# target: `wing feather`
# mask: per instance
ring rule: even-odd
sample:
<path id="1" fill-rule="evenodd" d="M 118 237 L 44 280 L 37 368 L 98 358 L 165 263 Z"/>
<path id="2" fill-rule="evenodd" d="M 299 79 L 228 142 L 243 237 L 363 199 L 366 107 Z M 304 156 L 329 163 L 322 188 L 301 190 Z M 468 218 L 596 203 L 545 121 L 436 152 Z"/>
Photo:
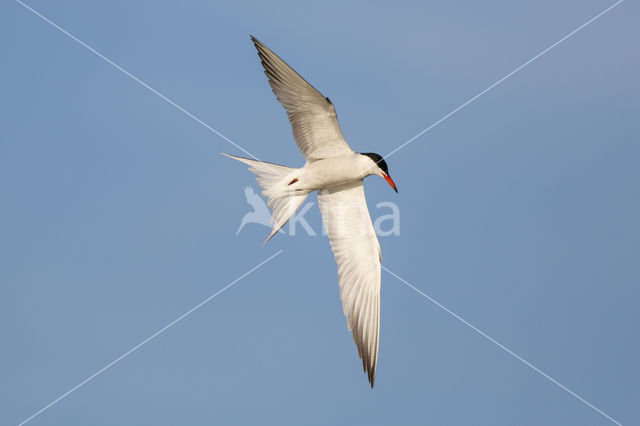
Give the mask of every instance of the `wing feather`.
<path id="1" fill-rule="evenodd" d="M 319 207 L 321 211 L 325 228 L 328 232 L 332 249 L 338 265 L 338 278 L 343 309 L 347 319 L 348 328 L 352 331 L 354 341 L 371 385 L 373 388 L 377 364 L 379 340 L 380 302 L 380 247 L 367 208 L 362 181 L 358 181 L 320 192 L 318 196 Z"/>
<path id="2" fill-rule="evenodd" d="M 297 146 L 308 161 L 331 157 L 352 152 L 345 140 L 339 126 L 334 106 L 331 102 L 305 80 L 292 68 L 262 43 L 252 36 L 251 38 L 257 50 L 270 85 L 274 93 L 287 112 Z"/>

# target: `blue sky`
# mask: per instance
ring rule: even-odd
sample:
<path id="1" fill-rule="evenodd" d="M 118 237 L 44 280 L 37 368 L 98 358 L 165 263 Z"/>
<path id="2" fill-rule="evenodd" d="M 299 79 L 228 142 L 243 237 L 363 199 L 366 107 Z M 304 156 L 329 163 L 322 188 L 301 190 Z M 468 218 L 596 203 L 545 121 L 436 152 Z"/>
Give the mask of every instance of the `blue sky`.
<path id="1" fill-rule="evenodd" d="M 606 425 L 614 424 L 391 276 L 383 272 L 380 358 L 375 390 L 368 387 L 340 305 L 334 260 L 325 237 L 278 236 L 262 247 L 268 228 L 253 223 L 234 235 L 248 208 L 243 187 L 256 184 L 248 170 L 218 153 L 240 151 L 13 1 L 0 4 L 1 71 L 0 208 L 0 424 L 17 424 L 278 250 L 283 253 L 34 419 L 29 424 L 101 425 L 262 424 Z M 387 160 L 400 192 L 396 196 L 380 178 L 368 178 L 365 185 L 370 209 L 383 200 L 396 202 L 401 212 L 401 235 L 381 238 L 384 265 L 623 424 L 640 424 L 638 358 L 640 218 L 638 5 L 628 0 Z M 291 166 L 302 166 L 285 114 L 268 87 L 248 34 L 256 35 L 334 102 L 345 137 L 356 151 L 387 153 L 612 4 L 605 1 L 471 2 L 255 2 L 34 2 L 31 6 L 258 157 Z M 319 230 L 320 218 L 315 205 L 306 218 Z"/>

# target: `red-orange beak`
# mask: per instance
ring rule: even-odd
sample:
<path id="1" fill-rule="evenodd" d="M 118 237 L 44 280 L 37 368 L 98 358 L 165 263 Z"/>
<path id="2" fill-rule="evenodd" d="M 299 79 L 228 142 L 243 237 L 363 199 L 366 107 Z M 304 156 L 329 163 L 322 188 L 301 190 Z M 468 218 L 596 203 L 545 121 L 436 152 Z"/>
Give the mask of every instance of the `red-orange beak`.
<path id="1" fill-rule="evenodd" d="M 397 194 L 398 192 L 397 188 L 392 178 L 391 177 L 384 173 L 383 172 L 382 176 Z"/>

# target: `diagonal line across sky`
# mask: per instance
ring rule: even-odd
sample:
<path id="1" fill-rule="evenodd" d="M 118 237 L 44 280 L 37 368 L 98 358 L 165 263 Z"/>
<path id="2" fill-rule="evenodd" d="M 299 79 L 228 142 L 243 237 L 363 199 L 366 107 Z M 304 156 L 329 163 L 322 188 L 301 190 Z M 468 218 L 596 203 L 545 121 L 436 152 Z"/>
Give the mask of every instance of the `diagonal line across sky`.
<path id="1" fill-rule="evenodd" d="M 560 44 L 580 31 L 599 18 L 604 15 L 623 2 L 625 0 L 619 0 L 607 8 L 574 30 L 539 53 L 482 91 L 477 94 L 442 117 L 414 136 L 410 138 L 384 156 L 383 158 L 387 158 L 408 145 L 450 117 L 509 78 Z"/>
<path id="2" fill-rule="evenodd" d="M 407 281 L 393 272 L 383 265 L 380 267 L 394 277 L 419 294 L 458 320 L 478 333 L 521 362 L 568 393 L 609 420 L 618 425 L 622 426 L 622 424 L 591 403 L 586 400 L 567 387 L 562 384 L 552 377 L 501 343 L 455 313 L 430 296 L 423 292 Z"/>
<path id="3" fill-rule="evenodd" d="M 156 337 L 213 299 L 270 261 L 283 252 L 283 250 L 280 250 L 264 260 L 246 272 L 187 311 L 124 353 L 67 391 L 21 422 L 17 426 L 22 426 L 36 417 L 72 393 L 76 390 L 90 381 Z"/>
<path id="4" fill-rule="evenodd" d="M 236 143 L 216 129 L 209 125 L 193 114 L 137 77 L 90 46 L 67 31 L 20 0 L 15 1 L 36 15 L 55 28 L 63 33 L 76 42 L 90 51 L 97 56 L 117 69 L 121 72 L 153 93 L 203 126 L 255 160 L 259 161 L 261 160 L 247 150 Z"/>

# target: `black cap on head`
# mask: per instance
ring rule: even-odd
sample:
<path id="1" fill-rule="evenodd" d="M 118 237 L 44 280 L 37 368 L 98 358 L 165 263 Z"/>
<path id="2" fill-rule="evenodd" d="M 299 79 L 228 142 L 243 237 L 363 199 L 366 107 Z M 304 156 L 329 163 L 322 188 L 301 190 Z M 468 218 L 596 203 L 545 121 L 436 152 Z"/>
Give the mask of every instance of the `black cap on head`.
<path id="1" fill-rule="evenodd" d="M 387 163 L 385 161 L 382 156 L 376 153 L 360 153 L 363 155 L 367 156 L 373 160 L 380 168 L 385 174 L 389 175 Z"/>

